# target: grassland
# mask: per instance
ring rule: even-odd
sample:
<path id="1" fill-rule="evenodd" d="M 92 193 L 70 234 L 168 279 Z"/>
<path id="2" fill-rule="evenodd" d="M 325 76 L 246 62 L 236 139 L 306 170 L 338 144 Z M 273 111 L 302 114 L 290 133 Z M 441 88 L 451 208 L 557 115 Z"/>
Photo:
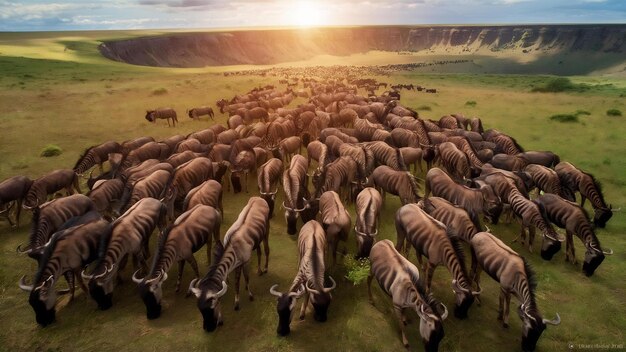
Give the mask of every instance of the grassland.
<path id="1" fill-rule="evenodd" d="M 173 278 L 164 283 L 164 312 L 157 321 L 146 321 L 144 307 L 130 279 L 130 268 L 123 273 L 126 282 L 115 289 L 113 309 L 98 312 L 95 303 L 81 292 L 71 304 L 63 297 L 57 307 L 57 323 L 43 329 L 37 326 L 26 295 L 15 284 L 22 275 L 31 275 L 37 269 L 33 260 L 16 255 L 15 248 L 28 238 L 27 216 L 19 229 L 11 229 L 5 221 L 0 223 L 0 350 L 57 351 L 129 350 L 368 351 L 389 351 L 402 349 L 390 301 L 374 283 L 375 306 L 369 305 L 365 285 L 354 286 L 343 278 L 347 271 L 341 261 L 330 273 L 339 282 L 326 324 L 315 323 L 309 314 L 304 322 L 294 320 L 289 338 L 278 338 L 275 333 L 276 324 L 275 299 L 267 291 L 275 283 L 285 290 L 296 272 L 296 239 L 288 235 L 279 208 L 271 223 L 269 275 L 251 278 L 255 302 L 242 301 L 241 312 L 232 311 L 233 291 L 232 287 L 223 299 L 224 326 L 211 334 L 204 333 L 194 299 L 175 293 Z M 50 34 L 46 35 L 0 35 L 0 180 L 20 173 L 33 178 L 56 168 L 71 168 L 85 147 L 111 139 L 119 141 L 147 134 L 159 138 L 205 128 L 211 122 L 190 120 L 182 114 L 188 107 L 209 104 L 260 85 L 277 83 L 278 78 L 242 76 L 223 77 L 218 69 L 160 69 L 126 65 L 105 60 L 94 50 L 101 37 L 124 37 L 127 33 Z M 437 119 L 444 114 L 461 112 L 468 116 L 480 116 L 487 128 L 496 128 L 511 134 L 528 150 L 552 150 L 564 159 L 594 173 L 603 184 L 605 197 L 615 208 L 626 205 L 626 124 L 623 116 L 605 116 L 608 109 L 626 110 L 626 79 L 595 76 L 570 77 L 575 84 L 586 83 L 591 88 L 582 92 L 550 93 L 531 93 L 532 88 L 546 85 L 552 76 L 457 74 L 402 72 L 379 79 L 392 83 L 416 83 L 439 89 L 437 94 L 403 93 L 402 104 L 420 108 L 421 117 Z M 557 327 L 550 326 L 539 341 L 539 351 L 567 351 L 568 345 L 623 344 L 626 327 L 625 244 L 626 217 L 618 211 L 605 229 L 596 230 L 603 246 L 615 250 L 589 279 L 578 268 L 564 262 L 563 252 L 548 263 L 512 242 L 511 247 L 531 260 L 539 281 L 537 293 L 538 307 L 548 319 L 559 313 L 563 323 Z M 510 329 L 502 329 L 496 320 L 499 290 L 496 282 L 484 276 L 482 306 L 472 306 L 469 320 L 460 321 L 451 316 L 444 325 L 446 335 L 440 349 L 448 351 L 518 351 L 521 329 L 513 298 Z M 142 118 L 145 109 L 169 105 L 179 112 L 180 125 L 170 129 L 162 122 L 152 125 Z M 395 240 L 393 216 L 400 203 L 395 197 L 388 197 L 383 210 L 380 237 Z M 446 270 L 440 267 L 435 274 L 433 291 L 449 308 L 455 304 Z M 232 223 L 250 195 L 226 195 L 223 234 Z M 518 224 L 500 224 L 492 230 L 509 244 L 519 229 Z M 580 123 L 558 123 L 548 117 L 580 110 L 590 112 L 579 116 Z M 411 350 L 422 350 L 415 314 L 408 328 Z M 47 144 L 58 145 L 64 153 L 51 159 L 38 156 Z M 205 273 L 206 257 L 202 250 L 196 255 Z M 579 261 L 585 250 L 580 242 L 575 239 Z M 183 286 L 192 278 L 189 270 L 185 272 Z M 354 252 L 354 238 L 348 242 L 348 252 Z M 226 116 L 218 116 L 215 122 L 224 123 Z M 250 179 L 251 195 L 256 187 Z M 166 94 L 152 94 L 163 88 Z M 474 106 L 466 106 L 467 101 L 477 102 Z"/>

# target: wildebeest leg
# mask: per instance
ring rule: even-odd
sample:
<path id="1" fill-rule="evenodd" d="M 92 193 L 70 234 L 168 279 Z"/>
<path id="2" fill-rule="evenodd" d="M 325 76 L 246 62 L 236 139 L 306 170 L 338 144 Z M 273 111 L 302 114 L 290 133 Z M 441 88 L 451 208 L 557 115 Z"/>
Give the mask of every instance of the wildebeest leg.
<path id="1" fill-rule="evenodd" d="M 477 288 L 481 287 L 480 286 L 480 278 L 481 268 L 476 257 L 476 255 L 473 249 L 471 249 L 471 264 L 470 279 L 474 282 L 476 283 Z M 474 296 L 477 299 L 479 306 L 481 302 L 479 294 Z"/>
<path id="2" fill-rule="evenodd" d="M 584 204 L 586 200 L 586 198 L 581 192 L 581 207 L 585 208 L 584 207 Z"/>
<path id="3" fill-rule="evenodd" d="M 575 250 L 573 242 L 573 234 L 569 231 L 566 230 L 566 261 L 569 261 L 568 260 L 573 264 L 577 264 L 576 258 L 575 255 Z"/>
<path id="4" fill-rule="evenodd" d="M 263 244 L 266 261 L 265 262 L 265 266 L 263 272 L 263 273 L 267 273 L 268 272 L 269 256 L 270 252 L 269 243 L 267 235 L 263 241 Z"/>
<path id="5" fill-rule="evenodd" d="M 336 264 L 337 251 L 338 243 L 338 237 L 337 239 L 338 234 L 337 233 L 334 239 L 331 244 L 332 248 L 332 250 L 333 266 L 337 265 Z"/>
<path id="6" fill-rule="evenodd" d="M 15 227 L 11 219 L 11 213 L 10 215 L 11 209 L 15 203 L 13 202 L 9 202 L 11 203 L 8 203 L 5 209 L 1 212 L 3 217 L 5 217 L 9 223 L 11 227 Z M 19 224 L 19 215 L 17 217 L 17 220 Z M 19 209 L 22 206 L 18 207 L 18 214 L 19 214 Z"/>
<path id="7" fill-rule="evenodd" d="M 307 309 L 310 293 L 308 292 L 306 292 L 304 296 L 303 302 L 302 304 L 299 318 L 300 320 L 304 320 L 305 319 L 306 307 Z"/>
<path id="8" fill-rule="evenodd" d="M 75 287 L 74 272 L 72 271 L 67 271 L 63 274 L 68 284 L 69 291 L 70 295 L 70 301 L 73 301 L 75 292 Z"/>
<path id="9" fill-rule="evenodd" d="M 179 261 L 178 262 L 178 269 L 179 267 L 178 275 L 177 279 L 175 292 L 179 292 L 180 288 L 180 284 L 182 279 L 185 261 L 184 259 Z"/>
<path id="10" fill-rule="evenodd" d="M 529 252 L 532 253 L 533 251 L 533 246 L 535 234 L 535 226 L 531 225 L 528 227 L 528 231 L 529 237 L 528 244 Z"/>
<path id="11" fill-rule="evenodd" d="M 16 213 L 16 220 L 17 226 L 19 229 L 20 216 L 22 208 L 22 202 L 23 200 L 21 198 L 16 201 L 16 208 L 17 206 Z"/>
<path id="12" fill-rule="evenodd" d="M 249 281 L 249 277 L 250 265 L 248 264 L 244 264 L 243 267 L 243 272 L 245 283 L 246 289 L 248 292 L 250 302 L 254 300 L 254 298 L 250 288 Z"/>
<path id="13" fill-rule="evenodd" d="M 75 282 L 78 282 L 81 288 L 86 295 L 88 295 L 88 289 L 82 279 L 80 275 L 81 269 L 78 269 L 74 271 L 73 274 L 75 277 Z"/>
<path id="14" fill-rule="evenodd" d="M 259 244 L 257 248 L 256 247 L 258 267 L 257 272 L 258 275 L 261 276 L 263 272 L 262 273 L 261 265 L 262 259 L 261 244 Z"/>
<path id="15" fill-rule="evenodd" d="M 123 282 L 123 281 L 120 274 L 119 276 L 119 274 L 125 267 L 127 263 L 128 259 L 128 254 L 126 254 L 120 261 L 120 265 L 118 270 L 117 271 L 117 280 L 118 284 L 122 284 Z M 137 267 L 135 267 L 135 270 L 137 270 Z"/>
<path id="16" fill-rule="evenodd" d="M 425 264 L 427 265 L 426 276 L 427 276 L 426 279 L 427 284 L 426 287 L 427 293 L 428 291 L 429 293 L 432 282 L 432 280 L 434 275 L 434 271 L 436 268 L 436 264 L 430 263 L 429 261 Z"/>
<path id="17" fill-rule="evenodd" d="M 499 297 L 499 302 L 498 315 L 497 319 L 501 321 L 505 320 L 504 319 L 504 310 L 505 294 L 503 289 L 501 287 L 501 289 Z M 505 326 L 503 327 L 508 327 L 506 326 Z"/>
<path id="18" fill-rule="evenodd" d="M 406 338 L 405 331 L 406 320 L 405 320 L 403 312 L 401 307 L 397 306 L 394 305 L 394 310 L 399 321 L 400 330 L 401 334 L 402 342 L 405 348 L 409 347 L 408 339 Z"/>
<path id="19" fill-rule="evenodd" d="M 235 269 L 235 301 L 234 310 L 238 311 L 239 309 L 239 295 L 240 281 L 242 270 L 242 265 L 239 266 L 239 267 Z"/>
<path id="20" fill-rule="evenodd" d="M 244 171 L 244 182 L 245 192 L 248 193 L 249 193 L 248 188 L 248 172 L 246 171 Z"/>

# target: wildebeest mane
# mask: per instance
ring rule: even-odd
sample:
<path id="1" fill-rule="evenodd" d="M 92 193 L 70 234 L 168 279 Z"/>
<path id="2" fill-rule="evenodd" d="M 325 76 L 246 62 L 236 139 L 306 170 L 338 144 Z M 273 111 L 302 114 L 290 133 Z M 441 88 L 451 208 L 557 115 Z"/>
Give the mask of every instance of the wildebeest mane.
<path id="1" fill-rule="evenodd" d="M 83 153 L 81 154 L 74 167 L 73 168 L 74 170 L 78 168 L 78 167 L 84 159 L 89 153 L 92 149 L 96 147 L 98 145 L 93 145 L 95 146 L 91 146 L 85 149 Z"/>
<path id="2" fill-rule="evenodd" d="M 531 307 L 528 308 L 535 308 L 535 291 L 537 286 L 537 282 L 535 273 L 531 265 L 527 260 L 526 258 L 522 257 L 521 258 L 523 262 L 527 280 L 528 282 L 531 301 Z"/>
<path id="3" fill-rule="evenodd" d="M 457 256 L 463 275 L 467 277 L 467 271 L 465 263 L 465 256 L 462 245 L 462 242 L 458 237 L 451 233 L 447 229 L 447 236 L 449 239 L 456 256 Z"/>
<path id="4" fill-rule="evenodd" d="M 212 289 L 220 289 L 222 286 L 221 282 L 220 282 L 214 277 L 220 264 L 221 259 L 225 253 L 225 249 L 221 241 L 217 241 L 213 249 L 213 257 L 211 266 L 209 268 L 207 273 L 203 279 L 198 283 L 201 285 L 206 285 L 207 288 Z"/>

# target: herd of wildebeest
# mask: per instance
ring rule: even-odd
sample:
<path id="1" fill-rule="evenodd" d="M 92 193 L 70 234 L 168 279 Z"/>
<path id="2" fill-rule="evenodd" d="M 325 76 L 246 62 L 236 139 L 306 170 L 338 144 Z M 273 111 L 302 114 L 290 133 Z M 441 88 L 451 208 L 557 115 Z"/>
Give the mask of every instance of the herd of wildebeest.
<path id="1" fill-rule="evenodd" d="M 30 293 L 29 300 L 39 324 L 45 326 L 55 321 L 56 283 L 62 275 L 67 281 L 72 299 L 76 282 L 104 311 L 113 305 L 112 295 L 120 271 L 131 256 L 136 270 L 132 276 L 151 320 L 161 314 L 162 285 L 175 261 L 179 267 L 175 291 L 179 291 L 185 261 L 191 265 L 196 277 L 188 285 L 188 294 L 195 294 L 206 332 L 214 331 L 222 321 L 219 298 L 227 292 L 227 276 L 234 271 L 235 309 L 239 309 L 239 283 L 242 272 L 250 300 L 254 297 L 248 286 L 251 254 L 257 250 L 259 276 L 269 269 L 269 228 L 278 192 L 282 192 L 282 206 L 289 236 L 298 234 L 299 259 L 292 285 L 283 291 L 272 285 L 270 293 L 277 297 L 278 335 L 287 336 L 297 299 L 304 296 L 299 318 L 303 319 L 310 300 L 315 320 L 325 322 L 336 283 L 326 270 L 335 264 L 338 245 L 353 233 L 359 258 L 369 258 L 371 270 L 367 282 L 370 301 L 373 278 L 392 299 L 403 343 L 407 347 L 404 309 L 414 310 L 419 317 L 419 333 L 427 351 L 435 351 L 444 335 L 443 322 L 449 311 L 430 291 L 435 266 L 444 265 L 451 274 L 455 299 L 454 316 L 460 319 L 468 318 L 468 310 L 481 293 L 479 274 L 484 271 L 501 285 L 498 320 L 507 328 L 511 294 L 520 301 L 517 312 L 522 322 L 522 350 L 533 350 L 547 324 L 559 325 L 561 319 L 544 319 L 535 301 L 536 284 L 527 260 L 498 239 L 481 220 L 496 224 L 501 216 L 521 223 L 520 240 L 531 254 L 536 228 L 542 233 L 541 258 L 550 260 L 566 240 L 566 258 L 576 265 L 573 237 L 579 237 L 586 249 L 582 270 L 590 277 L 606 257 L 593 228 L 604 227 L 612 214 L 594 177 L 547 151 L 526 151 L 509 135 L 493 129 L 484 131 L 481 120 L 456 114 L 441 117 L 438 121 L 420 118 L 414 110 L 399 104 L 400 90 L 414 87 L 400 84 L 381 95 L 360 96 L 357 89 L 386 86 L 371 79 L 351 78 L 343 80 L 299 78 L 300 89 L 265 86 L 217 103 L 220 113 L 229 115 L 227 126 L 217 124 L 186 136 L 177 135 L 158 141 L 146 136 L 120 143 L 111 141 L 88 148 L 71 169 L 55 170 L 32 181 L 23 175 L 10 178 L 0 184 L 0 211 L 11 224 L 19 226 L 21 208 L 33 212 L 29 242 L 16 250 L 38 261 L 38 270 L 29 281 L 24 274 L 18 286 Z M 247 192 L 247 174 L 257 174 L 259 196 L 253 196 L 221 239 L 222 192 Z M 402 205 L 395 214 L 397 241 L 377 240 L 379 214 L 388 193 L 399 197 Z M 205 245 L 211 266 L 202 278 L 193 254 Z M 147 120 L 177 119 L 173 109 L 148 110 Z M 188 110 L 190 118 L 215 115 L 209 106 Z M 159 236 L 148 266 L 150 236 L 158 226 Z M 463 243 L 471 248 L 471 270 L 466 270 Z M 295 108 L 287 107 L 297 95 L 309 100 Z M 422 271 L 409 259 L 409 248 L 414 248 Z M 595 212 L 591 220 L 583 206 L 588 198 Z M 90 190 L 84 196 L 78 183 L 84 177 Z M 356 219 L 347 211 L 346 203 L 355 203 Z M 552 225 L 565 229 L 565 238 Z M 582 205 L 574 203 L 579 192 Z"/>

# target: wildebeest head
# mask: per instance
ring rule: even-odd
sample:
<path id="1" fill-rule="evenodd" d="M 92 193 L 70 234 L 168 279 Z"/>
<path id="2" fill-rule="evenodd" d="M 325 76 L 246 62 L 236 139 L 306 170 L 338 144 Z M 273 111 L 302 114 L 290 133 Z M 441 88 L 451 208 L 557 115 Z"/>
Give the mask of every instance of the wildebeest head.
<path id="1" fill-rule="evenodd" d="M 189 117 L 190 118 L 194 118 L 193 113 L 194 115 L 194 109 L 191 109 L 187 111 L 187 113 Z"/>
<path id="2" fill-rule="evenodd" d="M 479 295 L 482 290 L 479 286 L 479 291 L 474 292 L 466 288 L 460 286 L 457 280 L 452 280 L 452 288 L 455 294 L 456 303 L 454 311 L 455 318 L 463 319 L 467 318 L 469 309 L 475 300 L 475 296 Z"/>
<path id="3" fill-rule="evenodd" d="M 269 213 L 269 217 L 271 218 L 273 217 L 273 213 L 277 189 L 271 192 L 260 192 L 260 196 L 266 201 L 269 207 L 270 212 Z"/>
<path id="4" fill-rule="evenodd" d="M 554 255 L 561 249 L 561 241 L 557 238 L 559 237 L 553 238 L 553 236 L 544 235 L 543 237 L 541 251 L 541 257 L 545 260 L 551 260 Z M 559 236 L 555 233 L 554 235 Z"/>
<path id="5" fill-rule="evenodd" d="M 168 279 L 168 275 L 162 271 L 159 271 L 158 275 L 154 278 L 145 280 L 146 278 L 141 279 L 136 277 L 138 271 L 133 274 L 132 280 L 137 283 L 140 295 L 146 307 L 147 317 L 150 320 L 158 318 L 161 314 L 162 286 L 163 282 Z"/>
<path id="6" fill-rule="evenodd" d="M 480 190 L 482 194 L 483 200 L 483 210 L 485 217 L 488 221 L 494 225 L 498 223 L 499 217 L 503 209 L 502 203 L 499 197 L 495 193 L 492 187 L 481 181 L 475 181 L 480 186 Z"/>
<path id="7" fill-rule="evenodd" d="M 44 280 L 39 280 L 37 287 L 33 285 L 27 285 L 25 282 L 25 277 L 22 277 L 19 283 L 21 289 L 30 292 L 29 303 L 32 307 L 36 315 L 36 320 L 43 328 L 55 321 L 55 304 L 57 296 L 57 292 L 53 289 L 55 278 L 51 275 Z"/>
<path id="8" fill-rule="evenodd" d="M 145 119 L 149 121 L 150 122 L 155 122 L 156 119 L 155 119 L 154 115 L 155 111 L 153 110 L 147 110 L 146 112 Z"/>
<path id="9" fill-rule="evenodd" d="M 551 321 L 546 319 L 543 319 L 536 309 L 531 309 L 523 304 L 519 306 L 518 312 L 519 316 L 523 323 L 522 326 L 522 339 L 521 346 L 523 351 L 534 351 L 539 338 L 547 326 L 546 324 L 556 325 L 560 324 L 560 318 L 557 313 L 556 319 Z"/>
<path id="10" fill-rule="evenodd" d="M 610 250 L 607 253 L 599 248 L 592 245 L 588 245 L 584 260 L 582 269 L 588 277 L 593 275 L 598 266 L 602 263 L 605 258 L 605 255 L 612 255 L 614 251 Z"/>
<path id="11" fill-rule="evenodd" d="M 285 210 L 285 217 L 287 224 L 287 233 L 294 236 L 297 232 L 297 220 L 299 215 L 306 207 L 306 201 L 303 197 L 301 204 L 300 202 L 300 207 L 298 207 L 298 202 L 294 204 L 288 200 L 283 202 L 283 207 Z"/>
<path id="12" fill-rule="evenodd" d="M 270 287 L 270 293 L 277 297 L 277 312 L 279 317 L 279 321 L 277 329 L 277 334 L 284 337 L 290 333 L 290 325 L 297 299 L 303 295 L 305 291 L 304 285 L 300 285 L 298 291 L 292 292 L 282 293 L 276 290 L 277 284 Z"/>
<path id="13" fill-rule="evenodd" d="M 594 216 L 594 225 L 601 228 L 604 228 L 609 219 L 613 216 L 612 207 L 610 206 L 607 208 L 599 208 L 595 209 Z"/>
<path id="14" fill-rule="evenodd" d="M 222 319 L 220 305 L 220 297 L 224 295 L 228 289 L 225 281 L 222 281 L 222 288 L 217 291 L 210 289 L 202 289 L 198 288 L 199 280 L 194 278 L 190 284 L 189 289 L 197 298 L 197 305 L 203 317 L 203 327 L 205 331 L 212 332 L 222 323 Z"/>
<path id="15" fill-rule="evenodd" d="M 242 190 L 241 177 L 241 170 L 235 170 L 231 171 L 231 183 L 233 187 L 233 192 L 236 194 L 241 192 Z"/>
<path id="16" fill-rule="evenodd" d="M 100 310 L 108 310 L 112 305 L 112 293 L 114 286 L 114 282 L 113 278 L 115 277 L 117 272 L 112 272 L 116 265 L 114 264 L 109 268 L 104 267 L 102 273 L 95 275 L 86 275 L 84 272 L 81 274 L 84 279 L 89 280 L 88 286 L 90 295 L 97 303 Z"/>
<path id="17" fill-rule="evenodd" d="M 356 225 L 354 229 L 356 236 L 357 250 L 356 259 L 364 258 L 368 258 L 370 254 L 371 249 L 374 243 L 378 230 L 372 231 L 367 231 L 370 233 L 366 233 L 359 231 Z"/>
<path id="18" fill-rule="evenodd" d="M 431 303 L 422 302 L 414 307 L 420 319 L 419 331 L 424 345 L 425 351 L 429 352 L 438 350 L 439 343 L 444 337 L 443 325 L 442 323 L 448 315 L 448 311 L 442 303 L 436 302 L 431 298 L 429 299 Z M 442 313 L 436 310 L 438 309 L 443 309 Z"/>
<path id="19" fill-rule="evenodd" d="M 333 296 L 329 292 L 336 287 L 336 282 L 329 276 L 330 281 L 332 282 L 332 286 L 328 288 L 324 287 L 319 291 L 314 288 L 309 280 L 305 286 L 310 296 L 310 300 L 314 308 L 314 319 L 319 322 L 325 322 L 327 319 L 327 312 Z"/>

